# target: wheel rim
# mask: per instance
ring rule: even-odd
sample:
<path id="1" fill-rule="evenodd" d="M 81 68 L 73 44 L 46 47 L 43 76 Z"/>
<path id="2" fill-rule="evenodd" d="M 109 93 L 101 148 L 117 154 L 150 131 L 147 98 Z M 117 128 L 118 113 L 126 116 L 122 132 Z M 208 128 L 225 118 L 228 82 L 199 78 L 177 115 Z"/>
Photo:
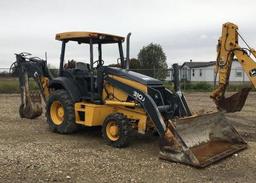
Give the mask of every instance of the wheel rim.
<path id="1" fill-rule="evenodd" d="M 106 133 L 108 137 L 111 141 L 117 141 L 119 138 L 119 129 L 116 123 L 117 122 L 112 121 L 108 123 L 106 127 Z"/>
<path id="2" fill-rule="evenodd" d="M 64 109 L 62 105 L 59 101 L 54 101 L 51 106 L 50 109 L 50 114 L 52 121 L 55 125 L 61 125 L 63 123 L 64 119 Z"/>

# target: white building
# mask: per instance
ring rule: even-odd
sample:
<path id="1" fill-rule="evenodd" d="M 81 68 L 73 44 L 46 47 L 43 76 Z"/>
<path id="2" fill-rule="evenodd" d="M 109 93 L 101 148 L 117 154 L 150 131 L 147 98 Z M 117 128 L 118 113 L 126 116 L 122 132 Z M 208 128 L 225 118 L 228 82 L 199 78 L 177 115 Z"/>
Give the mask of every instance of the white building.
<path id="1" fill-rule="evenodd" d="M 214 81 L 215 75 L 214 70 L 216 62 L 215 61 L 205 62 L 195 62 L 191 61 L 189 62 L 184 62 L 180 67 L 180 79 L 182 80 L 194 82 L 204 82 L 213 83 Z M 235 61 L 234 61 L 232 65 L 232 67 L 230 75 L 230 83 L 237 84 L 235 83 L 239 84 L 244 82 L 248 82 L 249 80 L 245 73 L 244 72 L 239 62 Z M 167 80 L 172 80 L 172 70 L 170 70 L 170 77 L 167 78 Z M 217 76 L 217 80 L 218 82 L 218 78 Z"/>

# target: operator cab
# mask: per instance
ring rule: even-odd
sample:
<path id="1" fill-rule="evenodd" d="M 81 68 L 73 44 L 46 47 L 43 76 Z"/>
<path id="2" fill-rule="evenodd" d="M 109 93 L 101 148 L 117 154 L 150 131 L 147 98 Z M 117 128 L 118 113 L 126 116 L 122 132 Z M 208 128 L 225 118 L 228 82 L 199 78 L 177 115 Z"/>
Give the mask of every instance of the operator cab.
<path id="1" fill-rule="evenodd" d="M 117 44 L 119 52 L 119 58 L 121 63 L 121 67 L 124 68 L 126 64 L 125 62 L 122 45 L 125 39 L 124 37 L 109 34 L 93 32 L 64 32 L 56 34 L 56 40 L 62 41 L 62 45 L 60 58 L 59 73 L 59 77 L 67 77 L 72 79 L 78 85 L 84 99 L 88 100 L 88 99 L 92 102 L 100 103 L 103 86 L 103 68 L 104 62 L 102 58 L 102 44 Z M 79 44 L 89 44 L 90 61 L 89 63 L 79 62 L 75 60 L 71 60 L 64 64 L 65 56 L 66 44 L 70 41 L 76 42 Z M 95 61 L 93 51 L 94 45 L 98 45 L 98 57 Z"/>
<path id="2" fill-rule="evenodd" d="M 65 33 L 60 33 L 56 34 L 56 40 L 62 41 L 61 57 L 60 62 L 60 73 L 62 72 L 64 65 L 64 61 L 66 44 L 67 42 L 72 41 L 76 42 L 79 44 L 89 44 L 90 48 L 90 62 L 89 66 L 91 70 L 95 68 L 94 66 L 96 65 L 96 68 L 104 64 L 104 62 L 102 58 L 102 44 L 112 44 L 117 43 L 118 45 L 121 63 L 121 65 L 124 61 L 124 56 L 122 46 L 122 42 L 124 42 L 125 38 L 123 37 L 109 34 L 92 32 L 63 32 Z M 98 45 L 98 59 L 94 61 L 93 52 L 93 45 L 96 45 L 94 44 Z"/>

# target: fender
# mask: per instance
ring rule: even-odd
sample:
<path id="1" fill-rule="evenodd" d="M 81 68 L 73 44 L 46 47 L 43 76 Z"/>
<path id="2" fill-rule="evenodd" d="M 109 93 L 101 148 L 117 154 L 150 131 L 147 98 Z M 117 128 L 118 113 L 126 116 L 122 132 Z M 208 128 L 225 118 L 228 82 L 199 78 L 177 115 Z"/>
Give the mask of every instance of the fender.
<path id="1" fill-rule="evenodd" d="M 65 89 L 69 94 L 74 102 L 79 101 L 82 95 L 78 87 L 74 81 L 72 79 L 64 77 L 57 77 L 50 81 L 49 86 L 49 88 L 60 89 Z"/>

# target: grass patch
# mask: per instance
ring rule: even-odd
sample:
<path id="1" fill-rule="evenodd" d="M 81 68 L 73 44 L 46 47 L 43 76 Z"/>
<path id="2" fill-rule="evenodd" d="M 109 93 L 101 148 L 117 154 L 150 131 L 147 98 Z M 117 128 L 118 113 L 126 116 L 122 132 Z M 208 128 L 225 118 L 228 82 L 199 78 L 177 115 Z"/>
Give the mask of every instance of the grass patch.
<path id="1" fill-rule="evenodd" d="M 201 92 L 209 92 L 213 90 L 213 86 L 210 84 L 206 82 L 199 82 L 195 83 L 185 82 L 181 82 L 181 90 L 185 91 L 194 92 L 192 91 Z"/>
<path id="2" fill-rule="evenodd" d="M 180 84 L 181 90 L 185 92 L 212 92 L 214 88 L 214 86 L 206 82 L 196 82 L 198 83 L 184 82 L 182 81 Z M 250 91 L 255 91 L 255 87 L 249 84 L 237 84 L 235 85 L 230 85 L 227 87 L 227 91 L 232 92 L 237 92 L 241 90 L 243 88 L 248 87 L 252 87 L 252 90 Z M 172 90 L 174 89 L 174 86 L 172 82 L 164 82 L 164 86 L 169 89 Z"/>
<path id="3" fill-rule="evenodd" d="M 1 77 L 0 82 L 0 93 L 19 93 L 20 89 L 19 91 L 19 83 L 18 79 L 12 78 L 8 78 L 2 79 Z M 35 82 L 31 80 L 29 83 L 30 90 L 37 90 L 38 88 Z"/>
<path id="4" fill-rule="evenodd" d="M 253 89 L 250 91 L 255 91 L 255 87 L 253 85 L 247 84 L 241 84 L 239 85 L 229 85 L 227 89 L 227 91 L 239 91 L 243 88 L 250 87 Z"/>
<path id="5" fill-rule="evenodd" d="M 191 92 L 195 91 L 200 92 L 204 92 L 209 91 L 209 92 L 213 90 L 213 86 L 205 82 L 203 82 L 193 83 L 193 84 L 188 82 L 184 83 L 185 82 L 181 82 L 180 85 L 182 91 L 187 91 Z M 172 90 L 174 89 L 174 86 L 172 82 L 164 82 L 164 86 L 169 89 Z"/>
<path id="6" fill-rule="evenodd" d="M 213 90 L 213 85 L 210 84 L 205 82 L 192 83 L 186 82 L 181 82 L 181 90 L 185 92 L 212 92 Z M 19 82 L 17 78 L 8 77 L 6 78 L 1 78 L 0 76 L 0 93 L 19 93 Z M 240 91 L 242 88 L 251 86 L 253 88 L 252 91 L 255 91 L 255 87 L 252 86 L 248 84 L 246 85 L 247 84 L 243 85 L 241 84 L 239 85 L 229 85 L 227 89 L 227 91 L 234 92 Z M 30 90 L 38 90 L 37 84 L 36 84 L 34 80 L 31 79 L 31 80 L 29 83 Z M 169 90 L 173 90 L 174 88 L 174 86 L 172 82 L 167 81 L 165 82 L 164 83 L 164 87 L 168 88 Z"/>

